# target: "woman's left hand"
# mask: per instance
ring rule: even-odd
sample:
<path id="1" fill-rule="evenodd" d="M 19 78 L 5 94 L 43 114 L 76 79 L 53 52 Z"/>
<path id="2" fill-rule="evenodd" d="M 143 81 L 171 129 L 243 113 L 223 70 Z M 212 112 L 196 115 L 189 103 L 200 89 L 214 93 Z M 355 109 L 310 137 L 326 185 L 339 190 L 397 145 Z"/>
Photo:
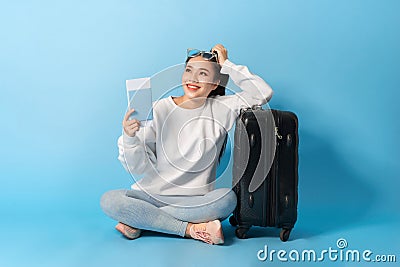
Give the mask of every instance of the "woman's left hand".
<path id="1" fill-rule="evenodd" d="M 218 63 L 222 66 L 225 61 L 228 57 L 227 50 L 222 44 L 216 44 L 211 50 L 213 53 L 214 51 L 218 53 Z"/>

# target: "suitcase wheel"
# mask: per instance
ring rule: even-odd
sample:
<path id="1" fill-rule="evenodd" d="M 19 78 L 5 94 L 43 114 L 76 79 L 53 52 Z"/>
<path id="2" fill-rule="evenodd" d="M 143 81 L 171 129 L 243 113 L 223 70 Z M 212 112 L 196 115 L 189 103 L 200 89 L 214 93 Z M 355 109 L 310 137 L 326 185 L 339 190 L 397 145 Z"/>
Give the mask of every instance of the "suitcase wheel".
<path id="1" fill-rule="evenodd" d="M 232 215 L 229 219 L 229 223 L 233 226 L 237 226 L 238 224 L 238 223 L 235 217 L 233 216 Z"/>
<path id="2" fill-rule="evenodd" d="M 291 230 L 291 229 L 282 228 L 282 229 L 280 233 L 280 237 L 281 241 L 286 242 L 289 238 Z"/>
<path id="3" fill-rule="evenodd" d="M 240 239 L 246 239 L 247 237 L 246 233 L 248 232 L 249 228 L 247 227 L 238 227 L 235 232 L 236 236 Z"/>

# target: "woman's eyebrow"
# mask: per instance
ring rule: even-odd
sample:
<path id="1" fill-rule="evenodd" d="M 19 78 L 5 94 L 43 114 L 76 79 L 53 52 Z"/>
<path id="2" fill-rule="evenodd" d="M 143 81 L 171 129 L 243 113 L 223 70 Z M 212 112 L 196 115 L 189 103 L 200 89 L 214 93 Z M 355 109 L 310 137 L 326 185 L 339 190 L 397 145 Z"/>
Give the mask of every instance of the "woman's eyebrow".
<path id="1" fill-rule="evenodd" d="M 208 72 L 209 72 L 209 70 L 205 68 L 199 68 L 200 70 L 204 70 Z"/>

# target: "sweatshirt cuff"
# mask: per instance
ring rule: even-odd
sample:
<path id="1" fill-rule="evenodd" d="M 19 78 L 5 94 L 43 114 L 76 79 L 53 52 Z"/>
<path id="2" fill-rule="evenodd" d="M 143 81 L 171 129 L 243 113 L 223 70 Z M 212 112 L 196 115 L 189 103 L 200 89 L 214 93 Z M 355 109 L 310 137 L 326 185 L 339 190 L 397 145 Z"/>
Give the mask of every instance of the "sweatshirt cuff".
<path id="1" fill-rule="evenodd" d="M 222 66 L 221 70 L 219 71 L 223 74 L 229 74 L 234 66 L 236 65 L 233 63 L 228 59 L 226 59 Z"/>
<path id="2" fill-rule="evenodd" d="M 136 134 L 134 137 L 132 137 L 126 134 L 124 130 L 123 133 L 123 143 L 127 145 L 135 145 L 140 143 L 140 141 L 139 139 Z"/>

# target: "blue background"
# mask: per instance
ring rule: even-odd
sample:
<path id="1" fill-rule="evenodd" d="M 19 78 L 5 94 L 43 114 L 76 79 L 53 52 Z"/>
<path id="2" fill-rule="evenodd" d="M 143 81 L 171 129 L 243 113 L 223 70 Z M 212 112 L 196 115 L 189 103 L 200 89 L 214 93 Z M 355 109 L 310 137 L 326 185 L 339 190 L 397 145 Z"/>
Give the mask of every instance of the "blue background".
<path id="1" fill-rule="evenodd" d="M 376 254 L 399 254 L 399 138 L 398 105 L 400 77 L 400 37 L 398 33 L 400 2 L 387 0 L 284 1 L 227 1 L 213 2 L 161 1 L 150 3 L 140 1 L 2 1 L 0 11 L 0 110 L 1 130 L 0 175 L 1 179 L 0 210 L 0 266 L 114 266 L 118 265 L 161 266 L 234 266 L 281 265 L 280 261 L 259 262 L 255 254 L 267 244 L 270 249 L 321 249 L 335 248 L 337 238 L 346 238 L 350 249 L 370 249 Z M 132 180 L 118 162 L 116 144 L 126 106 L 125 80 L 149 76 L 169 66 L 184 62 L 187 47 L 207 49 L 220 42 L 227 47 L 231 62 L 244 65 L 270 83 L 276 93 L 269 104 L 273 108 L 292 110 L 300 117 L 299 217 L 289 243 L 281 243 L 276 229 L 252 228 L 250 240 L 239 240 L 233 236 L 234 228 L 223 222 L 226 241 L 225 246 L 211 246 L 197 241 L 147 232 L 139 240 L 125 241 L 113 228 L 115 223 L 100 212 L 99 200 L 102 193 L 111 189 L 129 186 Z M 345 266 L 345 262 L 331 262 L 326 260 L 324 265 Z"/>

